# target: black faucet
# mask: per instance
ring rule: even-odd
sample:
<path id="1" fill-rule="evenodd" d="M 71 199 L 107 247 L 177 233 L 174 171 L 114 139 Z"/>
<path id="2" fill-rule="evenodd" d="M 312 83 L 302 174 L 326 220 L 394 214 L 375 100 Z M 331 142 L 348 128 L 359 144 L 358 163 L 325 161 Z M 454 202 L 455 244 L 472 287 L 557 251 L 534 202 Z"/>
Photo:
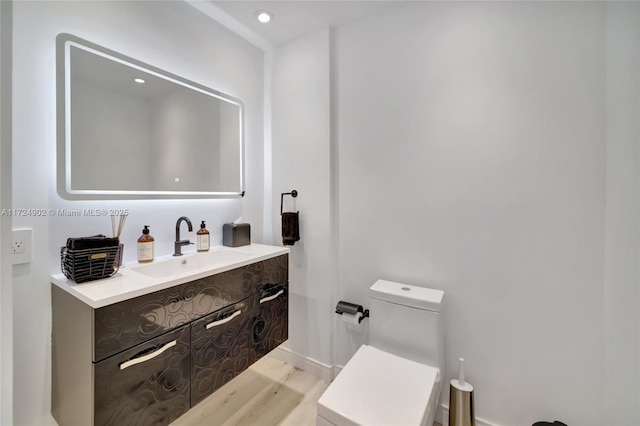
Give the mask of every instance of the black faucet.
<path id="1" fill-rule="evenodd" d="M 188 239 L 184 240 L 180 240 L 180 225 L 182 221 L 186 222 L 188 226 L 188 231 L 192 233 L 193 229 L 192 224 L 189 218 L 182 216 L 177 220 L 176 227 L 176 239 L 174 243 L 174 252 L 173 256 L 182 256 L 181 250 L 182 246 L 193 244 Z"/>

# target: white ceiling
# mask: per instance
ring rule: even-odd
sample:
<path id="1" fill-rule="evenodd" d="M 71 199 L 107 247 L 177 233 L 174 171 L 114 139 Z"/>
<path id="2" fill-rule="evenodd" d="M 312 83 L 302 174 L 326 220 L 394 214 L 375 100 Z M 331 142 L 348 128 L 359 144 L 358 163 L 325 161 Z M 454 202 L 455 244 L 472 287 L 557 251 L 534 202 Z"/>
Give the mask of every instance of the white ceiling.
<path id="1" fill-rule="evenodd" d="M 326 0 L 322 1 L 292 0 L 273 1 L 267 0 L 250 1 L 236 0 L 208 0 L 212 4 L 264 39 L 273 46 L 277 46 L 330 26 L 339 26 L 372 15 L 383 13 L 404 3 L 402 0 L 373 1 L 361 0 Z M 270 23 L 264 25 L 256 20 L 256 12 L 260 10 L 266 10 L 272 13 L 274 17 Z"/>

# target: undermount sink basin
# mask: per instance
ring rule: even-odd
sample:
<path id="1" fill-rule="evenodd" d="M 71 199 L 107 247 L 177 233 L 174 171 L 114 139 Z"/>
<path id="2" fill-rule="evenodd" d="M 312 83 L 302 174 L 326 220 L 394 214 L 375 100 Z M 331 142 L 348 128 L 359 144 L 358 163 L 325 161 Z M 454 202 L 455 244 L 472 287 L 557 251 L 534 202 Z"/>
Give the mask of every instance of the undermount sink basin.
<path id="1" fill-rule="evenodd" d="M 207 269 L 212 269 L 243 261 L 251 257 L 251 254 L 235 250 L 223 249 L 200 253 L 192 253 L 181 256 L 172 257 L 162 260 L 155 261 L 151 263 L 139 265 L 131 268 L 134 272 L 156 278 L 167 278 Z"/>

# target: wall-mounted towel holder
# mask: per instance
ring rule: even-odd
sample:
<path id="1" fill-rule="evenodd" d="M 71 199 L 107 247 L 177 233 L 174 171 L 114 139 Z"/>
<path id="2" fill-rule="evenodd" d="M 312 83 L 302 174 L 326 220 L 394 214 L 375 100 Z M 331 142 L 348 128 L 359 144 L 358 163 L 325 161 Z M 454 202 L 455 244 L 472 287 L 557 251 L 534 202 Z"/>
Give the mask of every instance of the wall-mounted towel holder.
<path id="1" fill-rule="evenodd" d="M 294 198 L 296 198 L 298 194 L 298 193 L 295 189 L 290 192 L 286 193 L 281 193 L 281 216 L 283 213 L 283 197 L 286 195 L 290 195 Z"/>

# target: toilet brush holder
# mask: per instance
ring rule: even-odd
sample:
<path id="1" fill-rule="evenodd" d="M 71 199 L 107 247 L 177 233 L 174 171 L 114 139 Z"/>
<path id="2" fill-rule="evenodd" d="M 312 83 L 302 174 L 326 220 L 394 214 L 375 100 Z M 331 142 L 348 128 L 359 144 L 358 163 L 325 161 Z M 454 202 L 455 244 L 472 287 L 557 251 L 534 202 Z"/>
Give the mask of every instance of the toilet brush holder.
<path id="1" fill-rule="evenodd" d="M 450 387 L 449 426 L 475 426 L 474 400 L 473 393 L 473 386 L 469 383 L 465 382 L 463 365 L 464 359 L 459 358 L 459 378 L 450 381 Z"/>

